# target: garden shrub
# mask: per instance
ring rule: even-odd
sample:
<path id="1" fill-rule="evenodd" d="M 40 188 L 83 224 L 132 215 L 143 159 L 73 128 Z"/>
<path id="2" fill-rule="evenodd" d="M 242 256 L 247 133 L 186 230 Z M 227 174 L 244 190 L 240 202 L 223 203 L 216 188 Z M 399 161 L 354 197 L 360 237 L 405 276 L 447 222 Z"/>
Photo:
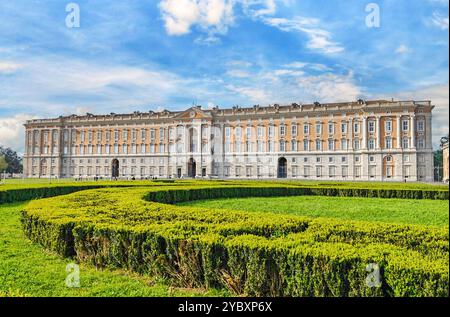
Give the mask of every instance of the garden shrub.
<path id="1" fill-rule="evenodd" d="M 231 197 L 308 195 L 322 195 L 394 198 L 441 199 L 445 196 L 436 191 L 432 194 L 420 190 L 308 187 L 266 184 L 238 186 L 233 181 L 226 185 L 219 182 L 208 186 L 173 184 L 168 189 L 163 186 L 93 189 L 64 196 L 33 201 L 24 208 L 22 220 L 25 232 L 29 238 L 64 256 L 74 256 L 78 261 L 88 262 L 100 267 L 122 268 L 169 279 L 177 285 L 187 287 L 225 287 L 238 295 L 261 296 L 448 296 L 449 265 L 449 244 L 448 229 L 415 225 L 388 224 L 235 211 L 229 211 L 176 206 L 166 204 L 197 199 Z M 368 275 L 367 266 L 370 262 L 377 264 L 380 270 L 380 287 L 368 287 L 366 281 Z"/>

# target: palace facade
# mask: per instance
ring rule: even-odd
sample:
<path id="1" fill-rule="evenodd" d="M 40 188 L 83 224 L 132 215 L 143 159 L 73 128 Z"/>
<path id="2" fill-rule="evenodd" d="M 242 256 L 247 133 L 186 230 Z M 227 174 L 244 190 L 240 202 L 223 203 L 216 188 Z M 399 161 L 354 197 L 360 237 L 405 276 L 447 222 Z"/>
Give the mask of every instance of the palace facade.
<path id="1" fill-rule="evenodd" d="M 184 111 L 136 112 L 131 114 L 85 115 L 62 116 L 58 118 L 30 120 L 26 122 L 26 152 L 24 158 L 24 175 L 31 178 L 74 178 L 187 178 L 244 178 L 248 179 L 285 178 L 320 180 L 433 181 L 432 122 L 432 105 L 430 101 L 417 101 L 359 100 L 354 102 L 277 105 L 263 106 L 203 109 L 199 106 L 194 106 Z"/>

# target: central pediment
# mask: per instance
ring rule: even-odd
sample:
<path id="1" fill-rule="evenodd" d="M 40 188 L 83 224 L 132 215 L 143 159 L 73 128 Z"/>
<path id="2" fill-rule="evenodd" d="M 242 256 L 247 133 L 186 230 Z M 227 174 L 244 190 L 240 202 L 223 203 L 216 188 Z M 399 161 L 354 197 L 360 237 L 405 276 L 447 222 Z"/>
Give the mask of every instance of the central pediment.
<path id="1" fill-rule="evenodd" d="M 194 106 L 180 113 L 175 116 L 174 115 L 174 119 L 190 120 L 197 119 L 211 119 L 212 117 L 210 113 L 202 110 L 200 107 Z"/>

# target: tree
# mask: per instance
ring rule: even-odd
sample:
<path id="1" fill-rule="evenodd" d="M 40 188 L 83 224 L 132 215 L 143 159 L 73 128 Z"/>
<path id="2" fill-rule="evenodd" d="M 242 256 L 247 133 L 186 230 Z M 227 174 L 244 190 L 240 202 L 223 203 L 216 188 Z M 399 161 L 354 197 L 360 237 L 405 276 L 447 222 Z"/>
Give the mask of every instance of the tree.
<path id="1" fill-rule="evenodd" d="M 8 167 L 8 164 L 4 156 L 2 156 L 4 155 L 0 156 L 0 172 L 1 172 L 5 171 Z"/>
<path id="2" fill-rule="evenodd" d="M 0 147 L 0 156 L 3 156 L 7 164 L 6 171 L 6 172 L 11 174 L 14 173 L 22 173 L 23 169 L 22 160 L 22 158 L 17 154 L 18 153 L 10 148 L 5 148 L 1 146 Z"/>

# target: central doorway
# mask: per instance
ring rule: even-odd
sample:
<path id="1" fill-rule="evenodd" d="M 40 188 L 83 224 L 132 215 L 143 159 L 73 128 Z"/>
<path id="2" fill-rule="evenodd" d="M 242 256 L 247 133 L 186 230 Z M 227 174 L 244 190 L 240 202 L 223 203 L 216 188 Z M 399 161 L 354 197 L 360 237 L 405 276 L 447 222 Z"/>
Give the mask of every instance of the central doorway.
<path id="1" fill-rule="evenodd" d="M 287 162 L 286 158 L 283 157 L 278 160 L 278 178 L 287 178 Z"/>
<path id="2" fill-rule="evenodd" d="M 192 158 L 191 158 L 188 163 L 188 177 L 193 178 L 195 178 L 196 174 L 196 163 L 194 159 Z"/>
<path id="3" fill-rule="evenodd" d="M 118 159 L 114 159 L 112 162 L 112 178 L 118 178 L 119 176 L 119 161 Z"/>

